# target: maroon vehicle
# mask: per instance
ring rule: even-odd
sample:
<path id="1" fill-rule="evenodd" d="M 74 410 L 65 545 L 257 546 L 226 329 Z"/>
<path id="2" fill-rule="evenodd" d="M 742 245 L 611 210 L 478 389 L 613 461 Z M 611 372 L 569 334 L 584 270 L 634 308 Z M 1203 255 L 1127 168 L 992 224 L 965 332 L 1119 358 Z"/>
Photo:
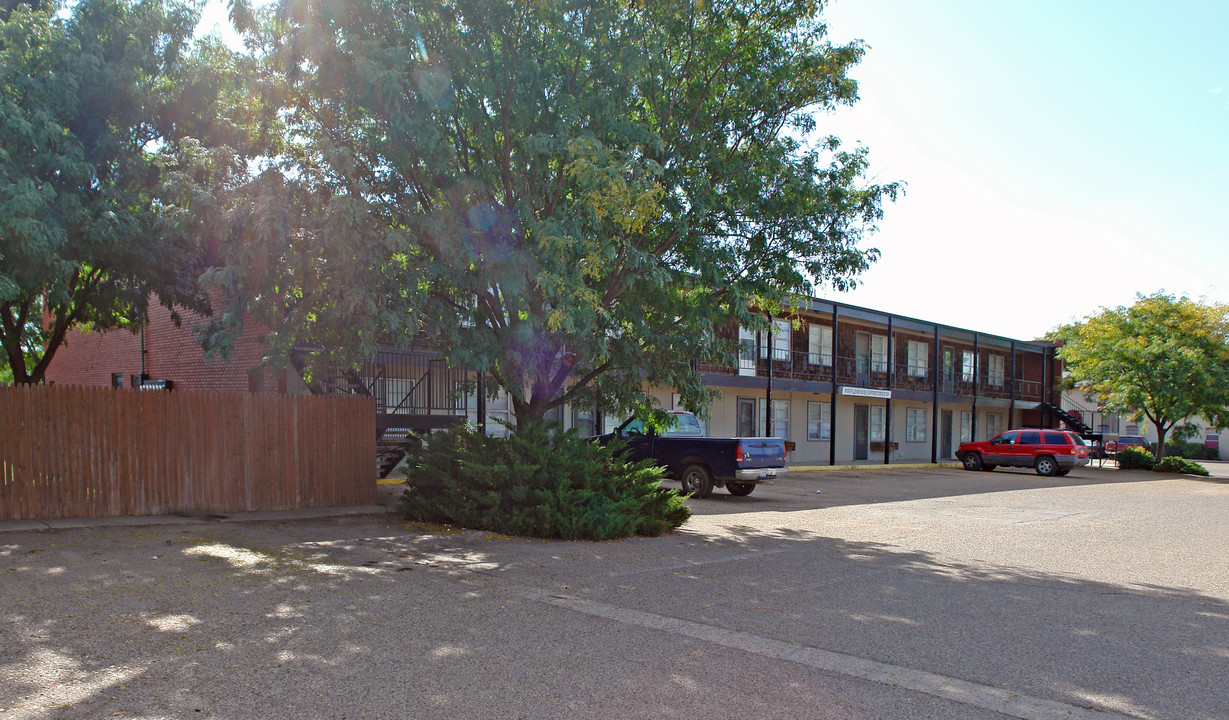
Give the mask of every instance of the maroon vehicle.
<path id="1" fill-rule="evenodd" d="M 1135 435 L 1121 435 L 1117 439 L 1107 442 L 1105 448 L 1107 453 L 1114 454 L 1127 447 L 1139 447 L 1145 450 L 1150 450 L 1150 445 L 1143 437 Z"/>
<path id="2" fill-rule="evenodd" d="M 1061 430 L 1024 428 L 1005 432 L 988 441 L 962 443 L 956 453 L 967 471 L 992 470 L 998 466 L 1033 467 L 1040 476 L 1066 475 L 1072 468 L 1089 463 L 1089 449 L 1077 434 Z"/>

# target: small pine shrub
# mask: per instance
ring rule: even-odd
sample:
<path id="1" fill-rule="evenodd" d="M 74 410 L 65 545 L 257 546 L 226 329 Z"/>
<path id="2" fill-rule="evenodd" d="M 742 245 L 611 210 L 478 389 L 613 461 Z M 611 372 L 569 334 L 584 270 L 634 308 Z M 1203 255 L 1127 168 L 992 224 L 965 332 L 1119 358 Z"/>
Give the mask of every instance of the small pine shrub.
<path id="1" fill-rule="evenodd" d="M 640 535 L 657 536 L 680 526 L 691 516 L 681 493 L 659 486 L 664 470 L 648 461 L 631 464 L 618 456 L 619 448 L 586 441 L 573 430 L 566 431 L 544 424 L 526 424 L 506 438 L 485 437 L 466 425 L 435 433 L 408 458 L 406 487 L 399 510 L 411 520 L 442 523 L 515 535 L 550 538 L 602 540 Z"/>
<path id="2" fill-rule="evenodd" d="M 1169 456 L 1162 459 L 1156 463 L 1153 469 L 1159 472 L 1169 472 L 1204 476 L 1208 476 L 1209 472 L 1201 465 L 1193 461 L 1175 456 Z"/>
<path id="3" fill-rule="evenodd" d="M 1151 470 L 1155 463 L 1155 459 L 1151 452 L 1139 447 L 1125 447 L 1117 453 L 1117 460 L 1120 469 L 1136 469 Z"/>

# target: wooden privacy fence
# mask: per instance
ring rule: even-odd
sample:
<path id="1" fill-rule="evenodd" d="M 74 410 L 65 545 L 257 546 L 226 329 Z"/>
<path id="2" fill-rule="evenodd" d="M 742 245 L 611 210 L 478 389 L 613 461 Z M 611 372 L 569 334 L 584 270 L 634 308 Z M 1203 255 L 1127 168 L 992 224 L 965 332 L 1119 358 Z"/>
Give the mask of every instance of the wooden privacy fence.
<path id="1" fill-rule="evenodd" d="M 376 432 L 375 408 L 372 398 L 117 390 L 109 388 L 52 386 L 0 387 L 0 520 L 257 511 L 375 503 L 376 493 L 374 464 Z"/>

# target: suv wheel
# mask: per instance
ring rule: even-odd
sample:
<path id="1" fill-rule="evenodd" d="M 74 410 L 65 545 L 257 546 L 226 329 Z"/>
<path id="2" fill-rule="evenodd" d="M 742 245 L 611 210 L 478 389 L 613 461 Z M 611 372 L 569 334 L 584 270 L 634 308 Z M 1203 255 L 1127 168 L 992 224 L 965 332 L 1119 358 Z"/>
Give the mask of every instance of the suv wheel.
<path id="1" fill-rule="evenodd" d="M 1059 467 L 1055 459 L 1049 456 L 1042 456 L 1037 458 L 1035 465 L 1035 469 L 1038 474 L 1044 476 L 1053 476 L 1059 473 Z"/>
<path id="2" fill-rule="evenodd" d="M 971 471 L 977 471 L 982 469 L 983 463 L 981 455 L 976 452 L 967 452 L 962 459 L 964 469 Z"/>

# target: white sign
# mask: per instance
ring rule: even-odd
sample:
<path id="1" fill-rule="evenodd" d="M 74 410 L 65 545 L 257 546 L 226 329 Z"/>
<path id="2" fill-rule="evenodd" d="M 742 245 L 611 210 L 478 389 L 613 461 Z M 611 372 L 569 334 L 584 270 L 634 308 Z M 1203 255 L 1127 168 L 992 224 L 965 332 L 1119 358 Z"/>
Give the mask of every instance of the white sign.
<path id="1" fill-rule="evenodd" d="M 842 386 L 840 389 L 840 395 L 886 399 L 891 399 L 891 391 L 886 389 L 877 389 L 854 387 Z"/>

